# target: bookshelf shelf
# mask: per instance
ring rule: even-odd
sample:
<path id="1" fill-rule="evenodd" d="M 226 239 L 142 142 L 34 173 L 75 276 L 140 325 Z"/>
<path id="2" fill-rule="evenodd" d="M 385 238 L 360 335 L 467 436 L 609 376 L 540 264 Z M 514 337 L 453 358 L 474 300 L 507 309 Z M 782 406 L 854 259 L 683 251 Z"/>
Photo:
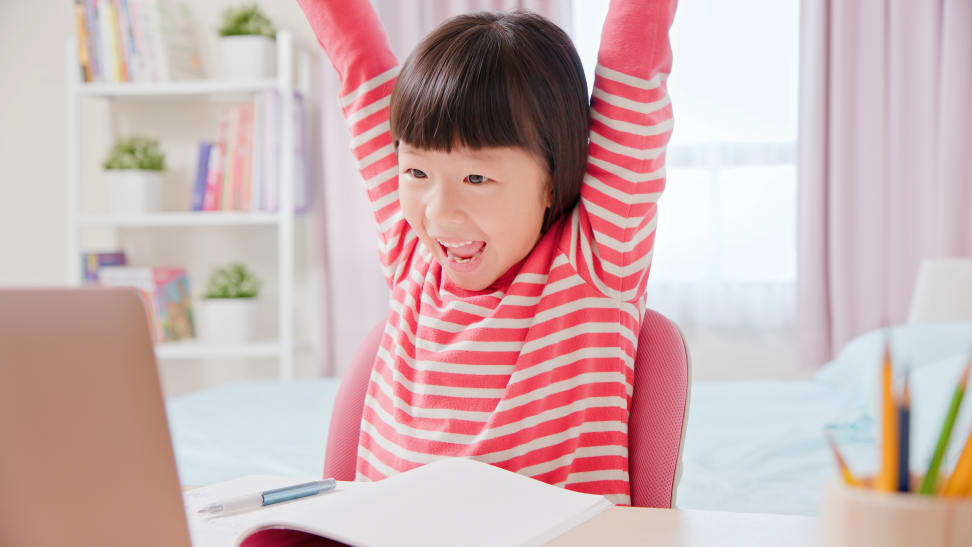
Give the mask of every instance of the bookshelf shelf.
<path id="1" fill-rule="evenodd" d="M 280 221 L 280 214 L 262 212 L 246 213 L 224 212 L 171 212 L 150 214 L 138 216 L 83 216 L 78 218 L 79 227 L 171 227 L 246 226 L 277 225 Z"/>
<path id="2" fill-rule="evenodd" d="M 274 90 L 279 88 L 279 82 L 275 80 L 270 80 L 243 82 L 212 80 L 200 80 L 196 81 L 150 82 L 104 83 L 79 83 L 77 87 L 78 95 L 85 97 L 126 98 L 162 98 L 203 96 L 260 92 Z"/>
<path id="3" fill-rule="evenodd" d="M 81 117 L 81 102 L 92 98 L 125 99 L 174 99 L 194 97 L 223 98 L 227 96 L 273 91 L 278 94 L 280 150 L 295 150 L 295 118 L 298 111 L 294 92 L 309 97 L 311 59 L 307 52 L 295 47 L 291 33 L 283 29 L 276 35 L 277 75 L 274 79 L 253 81 L 191 80 L 161 82 L 87 83 L 81 81 L 77 37 L 68 37 L 66 55 L 68 129 L 66 139 L 68 153 L 67 172 L 67 280 L 70 285 L 81 286 L 83 273 L 78 266 L 82 251 L 81 233 L 85 228 L 96 227 L 114 230 L 119 228 L 220 227 L 275 226 L 276 260 L 277 340 L 228 346 L 215 346 L 196 341 L 186 341 L 158 344 L 155 355 L 161 360 L 179 360 L 217 358 L 269 358 L 277 360 L 280 380 L 291 380 L 294 374 L 296 346 L 295 335 L 295 194 L 293 184 L 279 184 L 276 212 L 166 212 L 132 216 L 92 215 L 82 210 L 80 197 L 85 185 L 81 175 L 81 156 L 86 150 Z M 280 181 L 295 181 L 296 163 L 294 154 L 281 154 L 275 178 Z"/>
<path id="4" fill-rule="evenodd" d="M 157 359 L 178 360 L 215 358 L 279 358 L 281 354 L 281 346 L 276 341 L 257 343 L 252 343 L 244 345 L 209 345 L 199 342 L 188 341 L 184 342 L 170 342 L 157 344 L 155 348 Z"/>

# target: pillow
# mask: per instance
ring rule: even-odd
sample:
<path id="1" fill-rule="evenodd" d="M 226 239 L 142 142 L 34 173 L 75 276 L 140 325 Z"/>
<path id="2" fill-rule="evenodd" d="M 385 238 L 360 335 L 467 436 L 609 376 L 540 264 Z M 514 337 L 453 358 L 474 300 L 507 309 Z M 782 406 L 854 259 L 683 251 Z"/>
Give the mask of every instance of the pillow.
<path id="1" fill-rule="evenodd" d="M 892 362 L 894 366 L 893 393 L 900 394 L 906 366 L 910 369 L 910 388 L 912 407 L 911 430 L 911 460 L 915 471 L 924 472 L 931 457 L 956 385 L 972 351 L 972 322 L 934 325 L 902 325 L 890 329 Z M 838 393 L 838 404 L 829 418 L 827 427 L 835 431 L 842 443 L 861 443 L 876 445 L 879 438 L 880 420 L 880 369 L 887 330 L 881 329 L 857 337 L 844 347 L 835 360 L 823 367 L 814 380 Z M 972 429 L 972 393 L 963 402 L 952 435 L 945 469 L 951 469 Z"/>

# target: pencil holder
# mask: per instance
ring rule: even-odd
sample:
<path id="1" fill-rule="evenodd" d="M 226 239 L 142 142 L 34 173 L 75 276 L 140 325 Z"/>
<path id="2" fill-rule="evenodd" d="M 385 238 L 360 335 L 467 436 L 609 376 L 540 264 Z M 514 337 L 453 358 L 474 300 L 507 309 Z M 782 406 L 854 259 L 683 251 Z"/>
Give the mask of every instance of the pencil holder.
<path id="1" fill-rule="evenodd" d="M 972 498 L 949 498 L 908 493 L 881 492 L 865 488 L 851 487 L 837 479 L 827 484 L 822 509 L 822 534 L 825 547 L 903 547 L 907 546 L 936 547 L 972 547 Z"/>

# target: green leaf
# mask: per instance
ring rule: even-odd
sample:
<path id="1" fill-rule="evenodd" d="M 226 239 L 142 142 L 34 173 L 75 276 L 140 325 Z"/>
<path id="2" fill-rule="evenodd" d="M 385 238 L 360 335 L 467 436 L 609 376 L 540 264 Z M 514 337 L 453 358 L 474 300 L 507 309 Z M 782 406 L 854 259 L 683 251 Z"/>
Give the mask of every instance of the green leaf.
<path id="1" fill-rule="evenodd" d="M 258 296 L 262 282 L 254 276 L 243 263 L 233 263 L 213 270 L 208 281 L 204 298 L 254 298 Z"/>
<path id="2" fill-rule="evenodd" d="M 227 8 L 222 15 L 223 21 L 219 29 L 219 36 L 259 35 L 274 39 L 276 31 L 273 24 L 262 12 L 257 4 L 250 4 Z"/>
<path id="3" fill-rule="evenodd" d="M 103 163 L 104 169 L 112 169 L 127 170 L 136 169 L 158 171 L 164 170 L 165 164 L 165 157 L 156 139 L 138 136 L 117 139 Z"/>

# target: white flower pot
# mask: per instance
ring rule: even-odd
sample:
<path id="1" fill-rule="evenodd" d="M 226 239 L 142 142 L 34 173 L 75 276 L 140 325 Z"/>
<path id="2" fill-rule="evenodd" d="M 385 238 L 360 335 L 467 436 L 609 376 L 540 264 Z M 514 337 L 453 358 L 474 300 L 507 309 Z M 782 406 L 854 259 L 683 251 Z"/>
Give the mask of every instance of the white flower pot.
<path id="1" fill-rule="evenodd" d="M 210 298 L 201 300 L 195 315 L 198 338 L 203 342 L 215 344 L 242 344 L 252 342 L 254 338 L 254 329 L 258 307 L 258 300 L 254 298 Z"/>
<path id="2" fill-rule="evenodd" d="M 159 171 L 141 170 L 134 169 L 132 170 L 106 170 L 105 174 L 109 185 L 109 202 L 111 214 L 120 215 L 136 214 L 154 212 L 161 210 L 163 174 Z"/>
<path id="3" fill-rule="evenodd" d="M 264 36 L 252 35 L 244 35 L 242 36 L 226 36 L 219 39 L 222 54 L 223 78 L 230 80 L 253 80 L 274 78 L 276 73 L 276 49 L 274 40 Z"/>

